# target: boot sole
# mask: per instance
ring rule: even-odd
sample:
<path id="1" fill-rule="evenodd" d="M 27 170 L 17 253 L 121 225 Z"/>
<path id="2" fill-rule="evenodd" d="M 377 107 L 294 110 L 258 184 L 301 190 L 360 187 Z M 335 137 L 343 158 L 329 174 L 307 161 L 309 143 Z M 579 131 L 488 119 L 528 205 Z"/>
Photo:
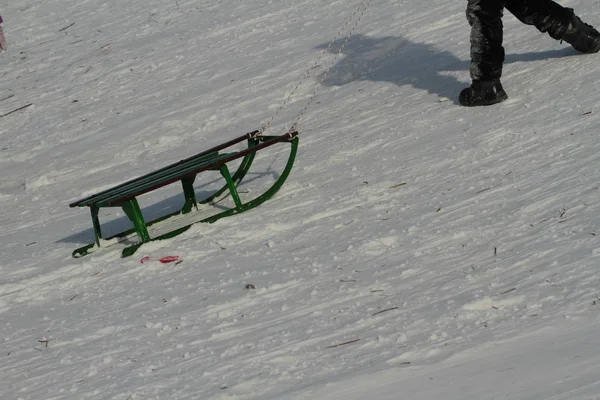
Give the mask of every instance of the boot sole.
<path id="1" fill-rule="evenodd" d="M 508 95 L 504 94 L 503 96 L 488 100 L 483 101 L 475 104 L 465 104 L 461 103 L 462 106 L 468 107 L 487 106 L 497 104 L 502 102 L 508 99 Z"/>

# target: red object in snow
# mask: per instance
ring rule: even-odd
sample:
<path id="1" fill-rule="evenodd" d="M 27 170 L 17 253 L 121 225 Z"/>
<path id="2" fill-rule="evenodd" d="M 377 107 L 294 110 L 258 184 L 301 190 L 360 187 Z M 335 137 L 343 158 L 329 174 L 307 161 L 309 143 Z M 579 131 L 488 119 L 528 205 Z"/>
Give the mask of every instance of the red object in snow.
<path id="1" fill-rule="evenodd" d="M 165 256 L 167 257 L 160 258 L 159 261 L 164 264 L 165 264 L 178 261 L 180 260 L 180 257 L 178 256 Z"/>
<path id="2" fill-rule="evenodd" d="M 181 260 L 180 256 L 166 256 L 159 259 L 157 260 L 164 264 L 180 261 Z M 152 261 L 150 256 L 146 256 L 139 260 L 142 264 L 145 263 Z"/>

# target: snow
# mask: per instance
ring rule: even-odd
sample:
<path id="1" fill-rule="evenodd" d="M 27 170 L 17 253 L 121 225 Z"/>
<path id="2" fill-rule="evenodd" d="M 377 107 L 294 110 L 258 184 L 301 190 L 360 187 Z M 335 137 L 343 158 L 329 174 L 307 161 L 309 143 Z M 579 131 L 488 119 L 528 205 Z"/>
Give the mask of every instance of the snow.
<path id="1" fill-rule="evenodd" d="M 598 235 L 600 154 L 596 56 L 584 56 L 506 15 L 504 85 L 510 100 L 494 107 L 466 109 L 456 105 L 457 94 L 469 81 L 469 31 L 462 1 L 373 0 L 340 58 L 336 58 L 344 37 L 337 40 L 271 124 L 271 134 L 283 134 L 304 106 L 328 67 L 333 67 L 299 124 L 300 152 L 290 178 L 274 198 L 257 209 L 210 224 L 198 224 L 176 238 L 144 245 L 133 257 L 121 259 L 118 252 L 107 250 L 74 260 L 71 251 L 94 240 L 88 211 L 68 208 L 68 203 L 261 127 L 275 112 L 361 2 L 302 0 L 291 2 L 179 0 L 127 1 L 22 0 L 2 6 L 9 51 L 1 55 L 0 116 L 33 102 L 33 106 L 0 118 L 0 398 L 5 399 L 432 399 L 541 399 L 598 400 L 600 276 Z M 276 147 L 262 152 L 243 191 L 258 193 L 283 169 L 288 150 Z M 160 215 L 181 205 L 175 185 L 140 199 L 149 214 Z M 586 21 L 596 25 L 600 5 L 590 0 L 562 1 Z M 109 234 L 129 227 L 121 211 L 111 209 L 100 214 Z M 198 192 L 210 191 L 214 183 L 210 174 Z M 182 262 L 162 264 L 159 258 L 178 255 Z"/>
<path id="2" fill-rule="evenodd" d="M 301 399 L 308 398 L 330 399 L 367 398 L 375 393 L 378 399 L 396 399 L 400 397 L 431 399 L 476 399 L 524 399 L 597 399 L 600 387 L 595 367 L 598 362 L 598 354 L 584 354 L 599 343 L 597 332 L 599 327 L 597 322 L 584 321 L 574 328 L 563 323 L 555 327 L 531 335 L 479 346 L 437 364 L 418 367 L 391 368 L 378 373 L 328 384 L 291 398 Z"/>

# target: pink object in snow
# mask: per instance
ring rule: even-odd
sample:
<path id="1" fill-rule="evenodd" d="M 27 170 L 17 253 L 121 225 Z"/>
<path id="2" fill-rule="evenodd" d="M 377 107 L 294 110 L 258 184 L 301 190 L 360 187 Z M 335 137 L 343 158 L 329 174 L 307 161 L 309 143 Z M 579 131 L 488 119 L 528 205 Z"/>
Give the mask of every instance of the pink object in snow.
<path id="1" fill-rule="evenodd" d="M 180 261 L 181 260 L 180 256 L 166 256 L 159 259 L 157 260 L 164 264 Z M 139 260 L 143 264 L 148 262 L 152 260 L 150 256 L 146 256 Z"/>
<path id="2" fill-rule="evenodd" d="M 7 50 L 7 44 L 6 39 L 1 26 L 0 27 L 0 53 Z M 0 19 L 1 21 L 1 16 Z"/>
<path id="3" fill-rule="evenodd" d="M 167 256 L 160 259 L 159 260 L 160 262 L 164 264 L 179 261 L 181 257 L 177 256 Z"/>

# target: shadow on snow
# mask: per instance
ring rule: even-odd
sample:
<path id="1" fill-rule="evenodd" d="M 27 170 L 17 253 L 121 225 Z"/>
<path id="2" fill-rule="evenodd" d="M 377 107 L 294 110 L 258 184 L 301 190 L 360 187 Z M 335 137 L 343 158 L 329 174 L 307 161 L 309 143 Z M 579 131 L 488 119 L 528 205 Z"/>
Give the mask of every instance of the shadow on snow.
<path id="1" fill-rule="evenodd" d="M 460 59 L 450 52 L 441 50 L 430 44 L 416 43 L 402 37 L 391 36 L 376 38 L 363 35 L 354 35 L 349 41 L 342 53 L 344 57 L 333 66 L 327 78 L 323 84 L 327 86 L 341 86 L 356 81 L 390 82 L 399 86 L 409 85 L 415 88 L 424 90 L 428 93 L 451 99 L 457 104 L 457 94 L 470 83 L 460 81 L 450 73 L 458 71 L 468 71 L 470 61 Z M 505 63 L 530 62 L 554 58 L 560 58 L 575 55 L 574 50 L 569 47 L 564 49 L 516 54 L 507 54 Z M 342 46 L 345 39 L 340 39 L 331 46 L 328 52 L 337 54 Z M 322 50 L 328 47 L 328 43 L 316 47 Z"/>

